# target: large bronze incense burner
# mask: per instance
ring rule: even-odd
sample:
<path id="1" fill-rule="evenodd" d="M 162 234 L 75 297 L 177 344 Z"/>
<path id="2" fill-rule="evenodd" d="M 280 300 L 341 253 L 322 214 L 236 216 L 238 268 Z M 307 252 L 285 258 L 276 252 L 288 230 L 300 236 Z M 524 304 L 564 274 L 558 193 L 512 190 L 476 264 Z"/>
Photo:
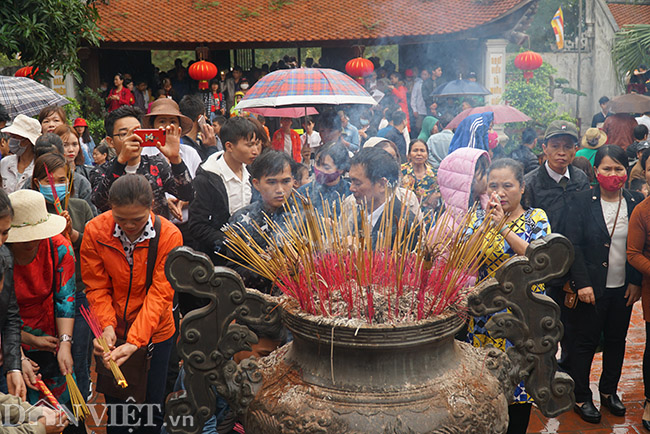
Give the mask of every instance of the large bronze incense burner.
<path id="1" fill-rule="evenodd" d="M 453 339 L 455 333 L 466 325 L 460 309 L 448 309 L 437 317 L 401 324 L 368 324 L 309 314 L 301 310 L 293 300 L 279 304 L 277 299 L 245 288 L 237 274 L 228 268 L 214 267 L 205 256 L 182 246 L 171 253 L 166 263 L 166 274 L 175 290 L 209 300 L 209 304 L 188 314 L 182 323 L 178 351 L 184 362 L 186 391 L 170 399 L 167 404 L 167 430 L 180 433 L 198 433 L 215 411 L 216 393 L 226 399 L 250 434 L 322 433 L 502 433 L 507 429 L 507 406 L 516 384 L 523 380 L 544 415 L 553 416 L 573 407 L 573 382 L 566 374 L 558 373 L 555 355 L 563 330 L 559 318 L 559 308 L 548 296 L 531 293 L 530 286 L 563 275 L 573 261 L 572 245 L 561 235 L 551 235 L 530 244 L 526 257 L 513 257 L 492 277 L 475 288 L 466 300 L 468 313 L 475 316 L 496 313 L 487 324 L 491 333 L 509 339 L 514 345 L 504 353 L 494 348 L 479 349 Z M 232 355 L 248 348 L 257 339 L 246 325 L 273 327 L 281 320 L 291 332 L 294 340 L 261 360 L 247 359 L 236 365 Z"/>

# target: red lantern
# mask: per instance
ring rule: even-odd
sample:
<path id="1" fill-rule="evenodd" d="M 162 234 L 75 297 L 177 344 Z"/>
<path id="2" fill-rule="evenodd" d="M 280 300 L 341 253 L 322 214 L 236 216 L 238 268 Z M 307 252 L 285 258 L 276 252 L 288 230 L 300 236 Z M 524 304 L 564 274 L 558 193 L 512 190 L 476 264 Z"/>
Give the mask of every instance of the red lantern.
<path id="1" fill-rule="evenodd" d="M 524 71 L 523 75 L 527 82 L 527 84 L 534 74 L 533 71 L 541 66 L 543 62 L 542 56 L 538 53 L 531 51 L 525 51 L 517 55 L 514 62 L 517 68 Z"/>
<path id="2" fill-rule="evenodd" d="M 210 62 L 205 61 L 201 60 L 192 64 L 189 68 L 188 72 L 191 78 L 195 80 L 199 81 L 199 89 L 204 90 L 209 88 L 208 81 L 215 77 L 217 74 L 218 70 L 216 66 Z"/>
<path id="3" fill-rule="evenodd" d="M 18 77 L 25 77 L 34 79 L 34 76 L 39 72 L 38 68 L 34 68 L 33 66 L 25 66 L 16 71 L 15 76 Z"/>
<path id="4" fill-rule="evenodd" d="M 363 77 L 367 76 L 374 71 L 374 64 L 370 60 L 360 57 L 358 58 L 354 58 L 347 62 L 345 67 L 346 73 L 353 77 L 361 84 L 364 82 Z"/>

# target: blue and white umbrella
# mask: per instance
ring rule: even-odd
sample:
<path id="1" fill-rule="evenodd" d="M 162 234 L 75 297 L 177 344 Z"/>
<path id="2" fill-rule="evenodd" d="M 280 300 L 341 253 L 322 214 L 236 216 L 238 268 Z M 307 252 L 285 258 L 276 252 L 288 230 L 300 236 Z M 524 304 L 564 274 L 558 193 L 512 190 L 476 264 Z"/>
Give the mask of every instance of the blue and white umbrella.
<path id="1" fill-rule="evenodd" d="M 19 114 L 30 116 L 36 115 L 45 107 L 51 105 L 56 105 L 60 106 L 70 103 L 67 99 L 57 93 L 53 90 L 43 85 L 32 79 L 24 77 L 18 77 L 0 76 L 0 102 L 7 110 L 12 119 Z"/>

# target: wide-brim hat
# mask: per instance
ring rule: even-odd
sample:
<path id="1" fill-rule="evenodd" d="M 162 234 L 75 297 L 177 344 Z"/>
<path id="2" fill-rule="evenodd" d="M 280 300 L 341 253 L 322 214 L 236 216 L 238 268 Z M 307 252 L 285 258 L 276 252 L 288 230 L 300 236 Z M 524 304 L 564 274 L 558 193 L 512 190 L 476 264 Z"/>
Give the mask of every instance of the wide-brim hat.
<path id="1" fill-rule="evenodd" d="M 38 120 L 32 118 L 22 114 L 16 116 L 11 125 L 7 126 L 1 130 L 3 133 L 12 134 L 28 139 L 34 145 L 41 134 L 41 125 Z"/>
<path id="2" fill-rule="evenodd" d="M 14 211 L 14 215 L 6 243 L 27 242 L 46 239 L 62 233 L 65 228 L 67 223 L 64 217 L 47 212 L 45 197 L 40 193 L 36 191 L 27 189 L 22 189 L 10 194 L 9 198 Z"/>
<path id="3" fill-rule="evenodd" d="M 186 134 L 193 128 L 193 121 L 189 118 L 181 113 L 178 104 L 170 98 L 161 98 L 154 101 L 151 105 L 151 111 L 143 117 L 143 128 L 153 129 L 153 119 L 157 116 L 174 116 L 179 117 L 183 136 Z"/>
<path id="4" fill-rule="evenodd" d="M 597 128 L 589 128 L 582 137 L 581 142 L 581 146 L 585 148 L 592 149 L 597 149 L 604 145 L 607 140 L 607 136 L 605 132 Z"/>

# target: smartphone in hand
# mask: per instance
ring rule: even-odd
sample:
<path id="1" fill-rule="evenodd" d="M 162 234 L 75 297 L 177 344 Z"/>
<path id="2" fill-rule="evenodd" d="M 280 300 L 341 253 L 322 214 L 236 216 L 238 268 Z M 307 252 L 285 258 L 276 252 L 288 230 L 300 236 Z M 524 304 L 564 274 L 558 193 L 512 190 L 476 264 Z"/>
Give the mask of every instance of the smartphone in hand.
<path id="1" fill-rule="evenodd" d="M 144 141 L 141 143 L 141 147 L 155 147 L 157 142 L 160 142 L 161 146 L 165 145 L 166 134 L 165 130 L 159 129 L 134 129 L 134 134 L 140 137 Z"/>

